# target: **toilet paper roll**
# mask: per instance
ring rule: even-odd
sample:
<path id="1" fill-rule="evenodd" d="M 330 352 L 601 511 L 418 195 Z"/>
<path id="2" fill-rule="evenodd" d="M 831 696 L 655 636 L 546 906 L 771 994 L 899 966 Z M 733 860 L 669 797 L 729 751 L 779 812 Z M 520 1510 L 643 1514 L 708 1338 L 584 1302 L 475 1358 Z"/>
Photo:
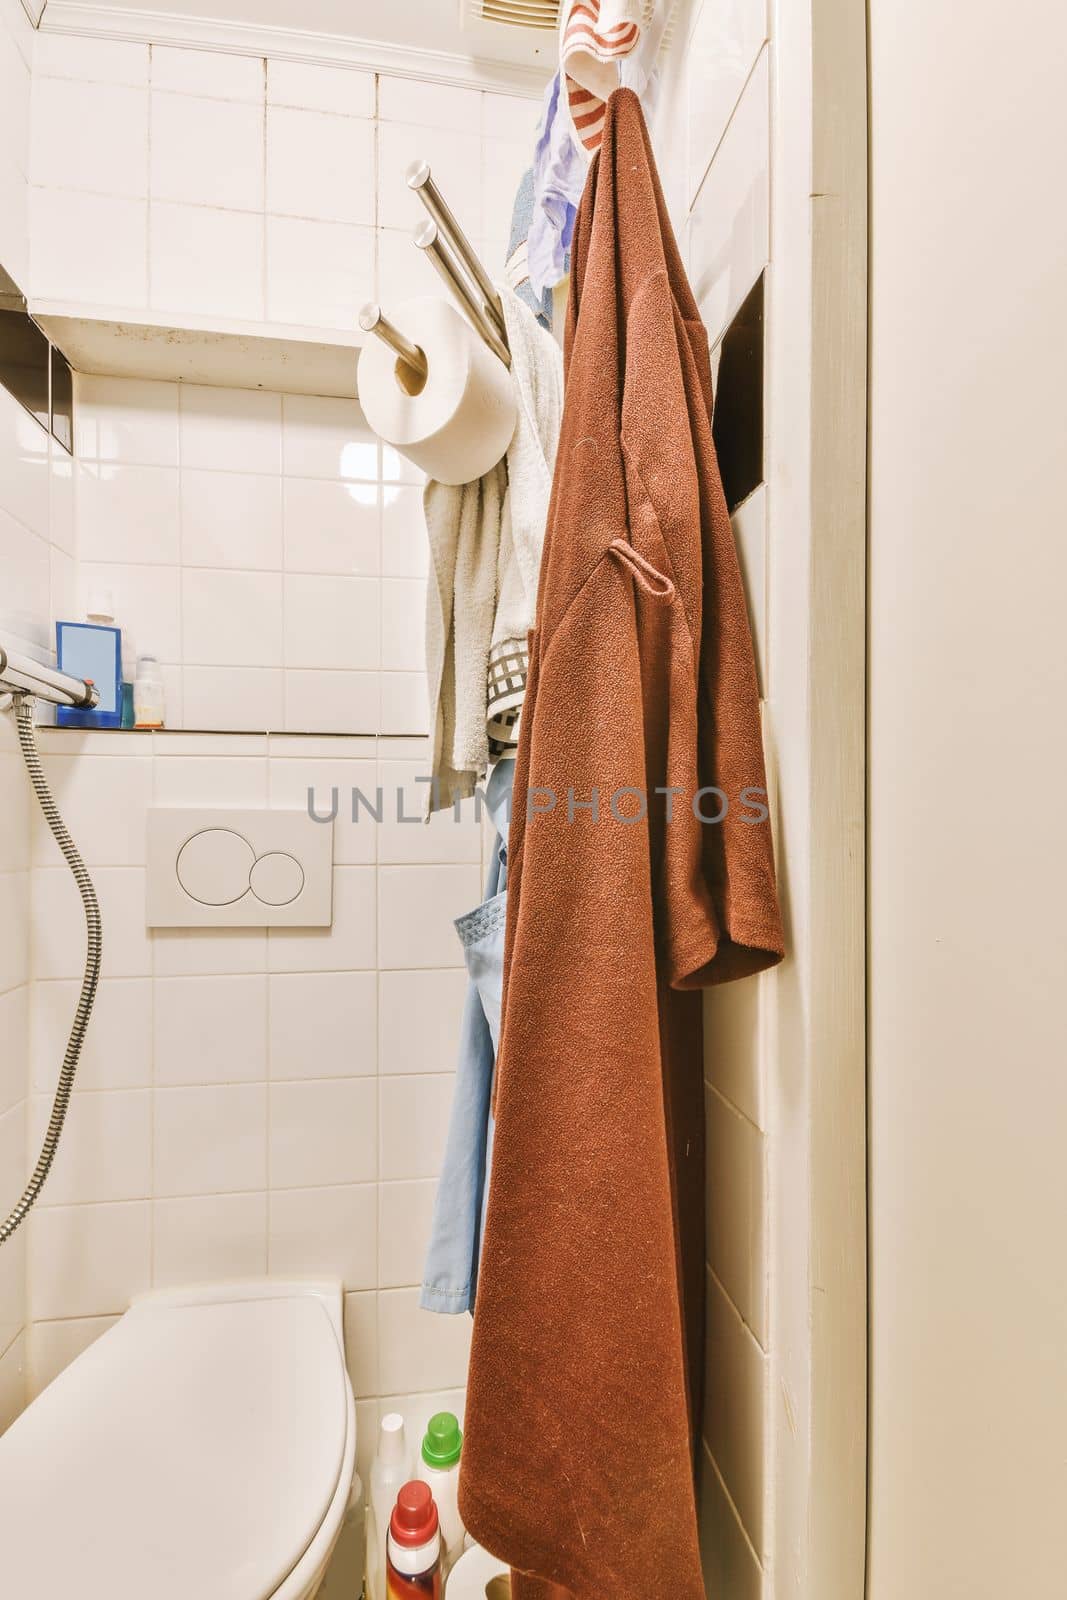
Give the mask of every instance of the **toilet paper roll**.
<path id="1" fill-rule="evenodd" d="M 486 1600 L 487 1595 L 492 1600 L 504 1599 L 510 1592 L 509 1567 L 482 1547 L 475 1545 L 465 1552 L 453 1568 L 447 1582 L 447 1600 Z"/>
<path id="2" fill-rule="evenodd" d="M 391 318 L 407 337 L 424 352 L 429 370 L 420 392 L 409 394 L 398 376 L 398 357 L 382 340 L 371 338 L 361 351 L 357 371 L 358 394 L 366 419 L 375 432 L 431 477 L 452 486 L 469 482 L 489 471 L 505 454 L 516 425 L 517 409 L 511 377 L 505 366 L 450 303 L 439 297 L 418 297 L 389 310 Z"/>

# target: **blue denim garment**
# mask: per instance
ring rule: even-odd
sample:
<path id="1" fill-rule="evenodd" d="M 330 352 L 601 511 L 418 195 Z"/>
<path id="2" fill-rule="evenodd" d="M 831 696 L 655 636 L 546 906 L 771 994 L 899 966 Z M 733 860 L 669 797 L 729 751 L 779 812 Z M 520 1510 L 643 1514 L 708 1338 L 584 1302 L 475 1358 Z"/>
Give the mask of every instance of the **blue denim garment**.
<path id="1" fill-rule="evenodd" d="M 484 903 L 455 921 L 470 979 L 463 1018 L 457 1074 L 444 1160 L 438 1188 L 420 1298 L 422 1308 L 450 1314 L 473 1310 L 488 1194 L 494 1125 L 491 1110 L 492 1086 L 500 1024 L 506 913 L 507 837 L 515 761 L 507 758 L 494 767 L 486 789 L 486 805 L 497 832 L 497 846 L 488 872 Z"/>

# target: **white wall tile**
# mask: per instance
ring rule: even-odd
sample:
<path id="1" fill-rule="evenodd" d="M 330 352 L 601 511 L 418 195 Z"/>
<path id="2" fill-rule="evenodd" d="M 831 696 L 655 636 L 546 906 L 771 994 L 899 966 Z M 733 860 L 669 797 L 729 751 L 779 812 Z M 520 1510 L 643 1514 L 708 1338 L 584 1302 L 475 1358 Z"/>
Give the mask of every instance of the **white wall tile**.
<path id="1" fill-rule="evenodd" d="M 50 551 L 51 632 L 54 637 L 54 625 L 57 620 L 69 620 L 77 615 L 77 567 L 75 561 L 53 544 Z"/>
<path id="2" fill-rule="evenodd" d="M 706 1089 L 707 1169 L 717 1177 L 709 1190 L 707 1222 L 707 1259 L 717 1278 L 764 1349 L 768 1348 L 767 1218 L 766 1211 L 766 1139 L 751 1122 L 723 1100 L 713 1088 Z M 723 1195 L 731 1198 L 728 1206 L 722 1203 Z"/>
<path id="3" fill-rule="evenodd" d="M 156 1288 L 263 1275 L 267 1269 L 267 1195 L 262 1192 L 157 1200 L 153 1207 L 153 1283 Z"/>
<path id="4" fill-rule="evenodd" d="M 255 212 L 263 209 L 263 113 L 253 106 L 222 99 L 201 99 L 153 91 L 151 113 L 151 194 L 153 200 Z"/>
<path id="5" fill-rule="evenodd" d="M 72 558 L 76 552 L 75 477 L 76 463 L 57 445 L 53 443 L 50 470 L 49 519 L 49 534 L 53 547 Z"/>
<path id="6" fill-rule="evenodd" d="M 24 1226 L 9 1240 L 0 1256 L 0 1351 L 6 1351 L 24 1327 L 26 1316 L 28 1232 Z"/>
<path id="7" fill-rule="evenodd" d="M 393 864 L 479 863 L 481 859 L 481 828 L 476 818 L 476 807 L 473 799 L 461 803 L 458 817 L 452 807 L 436 812 L 427 823 L 424 813 L 429 793 L 429 760 L 415 761 L 382 760 L 379 765 L 379 780 L 383 793 L 383 820 L 379 830 L 379 861 Z"/>
<path id="8" fill-rule="evenodd" d="M 285 475 L 332 480 L 375 482 L 378 477 L 378 441 L 366 422 L 357 401 L 286 394 L 282 399 L 283 412 L 284 468 Z"/>
<path id="9" fill-rule="evenodd" d="M 270 105 L 267 114 L 267 162 L 266 207 L 270 213 L 335 222 L 373 226 L 375 222 L 374 165 L 374 126 L 368 121 Z"/>
<path id="10" fill-rule="evenodd" d="M 265 977 L 228 975 L 216 977 L 156 979 L 154 1034 L 155 1083 L 162 1085 L 206 1085 L 266 1080 L 267 1072 L 267 982 Z"/>
<path id="11" fill-rule="evenodd" d="M 466 968 L 458 967 L 452 969 L 416 971 L 384 971 L 379 975 L 380 1067 L 381 1073 L 404 1074 L 452 1072 L 456 1066 L 462 1015 L 468 987 Z"/>
<path id="12" fill-rule="evenodd" d="M 26 936 L 30 912 L 30 876 L 26 871 L 0 875 L 0 902 L 5 908 L 5 915 L 0 918 L 0 992 L 5 992 L 27 982 L 29 975 L 29 945 Z"/>
<path id="13" fill-rule="evenodd" d="M 762 1558 L 768 1554 L 764 1530 L 765 1496 L 765 1459 L 764 1448 L 769 1375 L 769 1360 L 712 1274 L 707 1275 L 707 1329 L 705 1347 L 705 1391 L 704 1436 L 757 1554 Z"/>
<path id="14" fill-rule="evenodd" d="M 263 1085 L 242 1084 L 210 1087 L 159 1088 L 155 1092 L 154 1119 L 154 1188 L 157 1196 L 179 1196 L 265 1189 L 267 1177 L 267 1091 Z"/>
<path id="15" fill-rule="evenodd" d="M 0 1358 L 0 1435 L 4 1432 L 21 1412 L 25 1404 L 27 1391 L 27 1340 L 25 1334 L 20 1333 Z"/>
<path id="16" fill-rule="evenodd" d="M 519 143 L 502 140 L 485 140 L 482 150 L 481 184 L 482 232 L 480 255 L 491 277 L 502 276 L 508 259 L 513 210 L 521 179 L 531 165 L 533 153 L 533 138 Z"/>
<path id="17" fill-rule="evenodd" d="M 534 140 L 541 112 L 542 98 L 512 95 L 486 91 L 482 98 L 482 133 L 485 140 L 500 139 L 526 145 L 532 154 Z"/>
<path id="18" fill-rule="evenodd" d="M 687 180 L 686 201 L 691 204 L 719 145 L 741 93 L 768 34 L 767 0 L 727 0 L 727 4 L 703 3 L 687 44 Z"/>
<path id="19" fill-rule="evenodd" d="M 237 665 L 281 666 L 283 659 L 283 581 L 279 573 L 237 572 L 188 568 L 182 574 L 183 658 L 191 664 L 224 666 Z"/>
<path id="20" fill-rule="evenodd" d="M 706 1077 L 725 1098 L 761 1130 L 767 1131 L 766 1078 L 763 1057 L 766 1035 L 762 1004 L 766 991 L 759 977 L 715 987 L 705 992 L 704 1001 L 704 1057 Z"/>
<path id="21" fill-rule="evenodd" d="M 156 976 L 188 976 L 264 972 L 267 964 L 267 942 L 265 929 L 182 929 L 178 930 L 155 930 L 151 938 Z"/>
<path id="22" fill-rule="evenodd" d="M 379 721 L 379 681 L 377 673 L 293 669 L 286 672 L 286 701 L 285 726 L 287 730 L 326 733 L 366 734 L 375 730 Z"/>
<path id="23" fill-rule="evenodd" d="M 182 384 L 181 389 L 181 456 L 183 468 L 213 468 L 276 475 L 281 469 L 282 431 L 282 399 L 278 394 L 248 390 L 223 389 Z"/>
<path id="24" fill-rule="evenodd" d="M 381 676 L 381 698 L 380 727 L 382 734 L 411 734 L 428 731 L 430 719 L 425 674 L 417 671 L 403 672 L 383 672 Z"/>
<path id="25" fill-rule="evenodd" d="M 421 1284 L 438 1183 L 432 1180 L 384 1182 L 379 1187 L 379 1230 L 378 1283 L 381 1288 L 403 1287 Z"/>
<path id="26" fill-rule="evenodd" d="M 270 763 L 270 803 L 273 808 L 307 811 L 319 817 L 327 817 L 335 810 L 334 795 L 336 790 L 336 813 L 333 824 L 334 860 L 337 864 L 360 865 L 372 862 L 376 859 L 377 825 L 373 812 L 377 810 L 376 789 L 376 768 L 373 761 L 354 760 L 347 756 L 326 760 L 303 759 L 296 752 L 290 757 L 272 759 Z"/>
<path id="27" fill-rule="evenodd" d="M 105 979 L 99 984 L 75 1079 L 75 1091 L 148 1087 L 152 1078 L 152 981 L 147 978 Z M 75 1014 L 81 984 L 76 979 L 34 983 L 32 987 L 32 1088 L 39 1093 L 53 1093 Z"/>
<path id="28" fill-rule="evenodd" d="M 51 77 L 78 79 L 87 82 L 147 87 L 149 74 L 149 45 L 85 36 L 46 33 L 38 31 L 34 40 L 33 71 L 36 79 Z"/>
<path id="29" fill-rule="evenodd" d="M 382 121 L 416 124 L 424 128 L 447 129 L 476 134 L 481 133 L 482 94 L 479 90 L 437 83 L 424 79 L 397 77 L 384 74 L 380 76 L 378 114 Z"/>
<path id="30" fill-rule="evenodd" d="M 381 571 L 384 576 L 393 577 L 425 579 L 429 569 L 429 545 L 423 506 L 423 490 L 416 486 L 387 485 L 383 489 L 381 519 Z"/>
<path id="31" fill-rule="evenodd" d="M 3 484 L 3 509 L 26 528 L 47 541 L 49 533 L 49 438 L 44 429 L 4 390 L 0 390 L 0 480 Z"/>
<path id="32" fill-rule="evenodd" d="M 101 464 L 81 462 L 77 473 L 77 508 L 79 554 L 83 560 L 127 564 L 176 565 L 180 559 L 178 471 L 173 468 L 107 463 Z"/>
<path id="33" fill-rule="evenodd" d="M 28 1143 L 27 1132 L 28 1119 L 26 1101 L 20 1101 L 0 1117 L 0 1215 L 6 1216 L 16 1203 L 24 1187 L 29 1171 L 27 1160 Z"/>
<path id="34" fill-rule="evenodd" d="M 377 1185 L 366 1184 L 277 1190 L 270 1195 L 269 1269 L 272 1274 L 286 1276 L 314 1274 L 341 1281 L 348 1292 L 377 1288 L 376 1233 L 377 1211 Z"/>
<path id="35" fill-rule="evenodd" d="M 152 203 L 150 221 L 151 307 L 172 314 L 186 313 L 259 321 L 264 315 L 263 272 L 263 220 L 254 214 L 169 203 Z"/>
<path id="36" fill-rule="evenodd" d="M 374 294 L 374 232 L 372 227 L 271 215 L 266 224 L 267 256 L 267 317 L 268 321 L 349 331 L 356 328 L 359 307 Z"/>
<path id="37" fill-rule="evenodd" d="M 27 1084 L 26 1068 L 29 1057 L 30 1028 L 29 1023 L 29 989 L 26 984 L 0 994 L 0 1034 L 4 1047 L 0 1057 L 0 1116 L 25 1099 Z"/>
<path id="38" fill-rule="evenodd" d="M 0 569 L 4 574 L 4 589 L 0 624 L 7 635 L 44 645 L 49 641 L 46 630 L 49 611 L 50 560 L 49 547 L 46 541 L 0 511 Z"/>
<path id="39" fill-rule="evenodd" d="M 378 1298 L 379 1332 L 379 1378 L 382 1392 L 388 1394 L 453 1388 L 465 1384 L 472 1324 L 468 1316 L 443 1316 L 419 1309 L 417 1289 L 402 1288 L 380 1292 Z"/>
<path id="40" fill-rule="evenodd" d="M 37 1204 L 44 1206 L 143 1199 L 151 1193 L 151 1094 L 146 1090 L 109 1090 L 80 1094 L 72 1100 L 52 1170 Z M 51 1096 L 37 1096 L 31 1105 L 30 1147 L 40 1147 L 52 1109 Z"/>
<path id="41" fill-rule="evenodd" d="M 77 402 L 75 416 L 76 450 L 79 459 L 135 465 L 178 466 L 178 384 L 150 380 L 118 379 L 81 374 L 77 375 Z"/>
<path id="42" fill-rule="evenodd" d="M 149 755 L 109 758 L 83 756 L 46 756 L 44 763 L 45 774 L 66 823 L 87 863 L 92 867 L 143 865 L 145 860 L 145 812 L 152 794 L 152 764 Z M 63 859 L 41 812 L 37 809 L 31 814 L 34 866 L 64 867 Z"/>
<path id="43" fill-rule="evenodd" d="M 347 1293 L 344 1297 L 344 1330 L 346 1363 L 357 1400 L 379 1393 L 378 1366 L 377 1294 L 372 1292 Z"/>
<path id="44" fill-rule="evenodd" d="M 85 920 L 78 889 L 67 867 L 39 869 L 33 873 L 31 949 L 34 975 L 42 979 L 80 977 L 84 968 L 85 946 Z M 103 977 L 141 977 L 151 971 L 151 951 L 145 927 L 145 889 L 143 868 L 94 868 L 93 877 L 107 934 L 103 945 L 102 968 Z"/>
<path id="45" fill-rule="evenodd" d="M 272 1079 L 313 1079 L 373 1075 L 377 1069 L 377 1001 L 375 973 L 309 973 L 276 975 L 270 979 L 270 1075 Z"/>
<path id="46" fill-rule="evenodd" d="M 152 89 L 236 101 L 262 102 L 265 90 L 265 64 L 262 58 L 228 53 L 207 49 L 186 49 L 170 46 L 152 45 Z"/>
<path id="47" fill-rule="evenodd" d="M 711 1594 L 728 1595 L 733 1600 L 767 1600 L 771 1591 L 765 1584 L 764 1572 L 740 1523 L 711 1456 L 705 1447 L 702 1452 L 700 1479 L 699 1522 L 702 1561 L 707 1592 Z"/>
<path id="48" fill-rule="evenodd" d="M 286 571 L 369 577 L 377 575 L 379 563 L 379 521 L 378 488 L 376 484 L 317 480 L 306 478 L 284 479 L 284 534 Z"/>
<path id="49" fill-rule="evenodd" d="M 56 1321 L 39 1321 L 34 1324 L 30 1341 L 29 1382 L 29 1398 L 34 1398 L 79 1356 L 118 1320 L 115 1316 L 68 1318 Z"/>
<path id="50" fill-rule="evenodd" d="M 381 1177 L 383 1181 L 435 1177 L 440 1170 L 453 1096 L 454 1076 L 450 1073 L 419 1076 L 383 1076 L 380 1081 Z"/>
<path id="51" fill-rule="evenodd" d="M 39 299 L 76 299 L 80 302 L 129 310 L 147 307 L 147 204 L 141 200 L 34 187 L 29 190 L 29 225 L 32 244 L 29 277 L 32 294 Z M 77 255 L 77 282 L 72 286 L 71 261 Z"/>
<path id="52" fill-rule="evenodd" d="M 409 230 L 426 215 L 417 197 L 407 186 L 405 176 L 412 161 L 431 159 L 435 181 L 448 197 L 459 222 L 470 237 L 482 233 L 482 211 L 480 194 L 472 182 L 472 175 L 480 170 L 481 142 L 476 119 L 470 132 L 398 123 L 382 122 L 379 126 L 378 153 L 378 225 L 385 227 Z"/>
<path id="53" fill-rule="evenodd" d="M 378 667 L 379 647 L 378 585 L 371 579 L 318 575 L 290 575 L 285 576 L 285 664 L 290 667 L 341 670 L 372 670 Z"/>
<path id="54" fill-rule="evenodd" d="M 269 104 L 368 118 L 375 115 L 375 81 L 373 73 L 356 69 L 324 66 L 301 62 L 268 60 L 267 65 L 267 98 Z"/>
<path id="55" fill-rule="evenodd" d="M 272 972 L 354 971 L 372 969 L 376 959 L 375 914 L 376 899 L 374 870 L 366 867 L 342 866 L 334 870 L 333 923 L 331 929 L 269 929 L 268 952 L 269 967 Z"/>
<path id="56" fill-rule="evenodd" d="M 693 288 L 713 346 L 769 260 L 770 86 L 768 53 L 765 49 L 742 95 L 717 154 L 695 200 L 688 225 L 687 246 Z"/>
<path id="57" fill-rule="evenodd" d="M 160 757 L 155 766 L 154 802 L 159 806 L 260 807 L 267 803 L 267 766 L 265 757 L 255 755 L 215 757 L 179 754 Z M 243 968 L 223 968 L 227 971 L 241 971 Z"/>
<path id="58" fill-rule="evenodd" d="M 274 475 L 188 469 L 181 474 L 181 558 L 187 566 L 280 571 L 282 564 L 282 511 L 281 480 Z"/>
<path id="59" fill-rule="evenodd" d="M 281 669 L 229 666 L 222 675 L 216 667 L 190 666 L 183 668 L 183 725 L 188 728 L 204 729 L 264 731 L 284 727 L 284 676 Z"/>
<path id="60" fill-rule="evenodd" d="M 180 572 L 178 567 L 134 566 L 82 561 L 78 568 L 79 607 L 83 615 L 91 594 L 110 589 L 115 607 L 115 614 L 127 643 L 132 640 L 135 653 L 151 653 L 164 663 L 180 660 Z"/>
<path id="61" fill-rule="evenodd" d="M 36 1208 L 29 1222 L 33 1268 L 30 1279 L 30 1309 L 33 1320 L 118 1314 L 126 1310 L 132 1297 L 151 1286 L 151 1206 L 146 1200 L 115 1204 Z"/>
<path id="62" fill-rule="evenodd" d="M 407 300 L 440 291 L 441 283 L 435 269 L 413 242 L 411 222 L 405 227 L 378 228 L 376 235 L 377 259 L 377 297 L 392 306 Z"/>
<path id="63" fill-rule="evenodd" d="M 148 193 L 148 96 L 145 90 L 51 78 L 39 78 L 34 87 L 31 174 L 34 184 L 59 189 L 79 189 L 143 199 Z"/>
<path id="64" fill-rule="evenodd" d="M 462 963 L 462 951 L 453 925 L 454 919 L 480 904 L 479 867 L 472 865 L 443 865 L 419 867 L 383 866 L 379 872 L 380 928 L 380 965 L 384 968 L 456 967 Z"/>
<path id="65" fill-rule="evenodd" d="M 274 1083 L 270 1084 L 270 1180 L 272 1189 L 295 1188 L 373 1182 L 377 1177 L 377 1084 L 374 1078 Z"/>
<path id="66" fill-rule="evenodd" d="M 422 580 L 398 578 L 384 578 L 381 585 L 382 639 L 382 667 L 386 670 L 423 672 L 425 667 L 426 599 L 426 584 Z"/>

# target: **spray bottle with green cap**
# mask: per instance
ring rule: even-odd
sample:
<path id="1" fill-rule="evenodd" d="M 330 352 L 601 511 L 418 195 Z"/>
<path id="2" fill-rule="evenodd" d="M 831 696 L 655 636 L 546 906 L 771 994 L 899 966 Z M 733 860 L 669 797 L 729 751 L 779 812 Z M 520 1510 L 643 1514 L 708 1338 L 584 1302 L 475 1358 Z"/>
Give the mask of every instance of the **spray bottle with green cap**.
<path id="1" fill-rule="evenodd" d="M 443 1549 L 443 1568 L 446 1573 L 462 1552 L 464 1531 L 458 1508 L 458 1487 L 462 1434 L 456 1416 L 448 1412 L 440 1412 L 431 1418 L 422 1442 L 421 1457 L 417 1466 L 418 1476 L 430 1486 L 438 1509 Z"/>

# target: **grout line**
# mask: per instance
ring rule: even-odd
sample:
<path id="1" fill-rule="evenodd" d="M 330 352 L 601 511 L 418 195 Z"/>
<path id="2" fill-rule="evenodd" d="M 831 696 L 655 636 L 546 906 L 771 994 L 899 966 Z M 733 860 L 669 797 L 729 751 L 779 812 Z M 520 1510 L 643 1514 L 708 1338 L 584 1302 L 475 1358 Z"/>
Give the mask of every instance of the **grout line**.
<path id="1" fill-rule="evenodd" d="M 702 1441 L 703 1455 L 714 1473 L 720 1488 L 751 1557 L 761 1575 L 765 1574 L 765 1567 L 753 1543 L 736 1504 L 728 1488 L 724 1477 L 706 1439 Z"/>
<path id="2" fill-rule="evenodd" d="M 770 1350 L 764 1347 L 756 1333 L 736 1304 L 729 1292 L 721 1280 L 710 1262 L 705 1261 L 705 1270 L 708 1276 L 718 1289 L 744 1330 L 749 1334 L 760 1353 L 765 1359 L 769 1358 Z"/>

